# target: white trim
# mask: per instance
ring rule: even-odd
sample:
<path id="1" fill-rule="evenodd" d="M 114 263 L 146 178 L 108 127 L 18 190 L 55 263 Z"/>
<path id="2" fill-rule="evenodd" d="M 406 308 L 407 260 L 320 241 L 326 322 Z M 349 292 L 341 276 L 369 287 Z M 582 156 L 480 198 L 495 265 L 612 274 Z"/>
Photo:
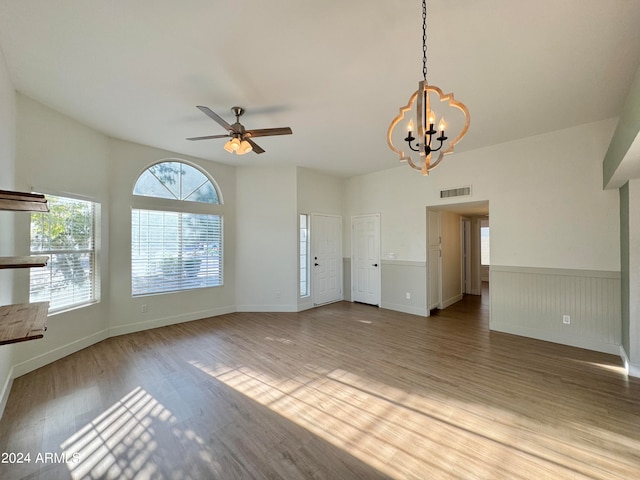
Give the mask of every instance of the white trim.
<path id="1" fill-rule="evenodd" d="M 267 312 L 271 313 L 286 312 L 298 312 L 298 305 L 237 305 L 235 311 L 240 312 Z"/>
<path id="2" fill-rule="evenodd" d="M 2 418 L 10 392 L 12 387 L 14 376 L 14 367 L 12 366 L 6 379 L 5 383 L 1 392 L 0 393 L 0 419 Z"/>
<path id="3" fill-rule="evenodd" d="M 224 205 L 224 202 L 221 189 L 213 176 L 202 166 L 197 163 L 177 157 L 169 157 L 152 162 L 138 172 L 136 179 L 130 189 L 131 195 L 136 198 L 146 197 L 147 198 L 161 198 L 159 197 L 150 197 L 135 195 L 133 191 L 141 175 L 146 171 L 155 165 L 163 163 L 184 163 L 196 169 L 206 177 L 213 185 L 218 198 L 218 204 L 213 204 L 205 202 L 191 202 L 194 203 L 204 203 L 210 205 Z M 187 201 L 185 200 L 177 200 L 173 199 L 173 201 Z"/>
<path id="4" fill-rule="evenodd" d="M 576 269 L 548 268 L 538 267 L 510 266 L 493 265 L 490 266 L 490 272 L 506 272 L 523 273 L 566 276 L 589 277 L 616 279 L 621 279 L 621 271 L 582 270 Z"/>
<path id="5" fill-rule="evenodd" d="M 423 308 L 385 302 L 380 305 L 380 308 L 396 311 L 400 312 L 419 316 L 424 317 L 429 317 L 429 311 Z"/>
<path id="6" fill-rule="evenodd" d="M 623 346 L 621 345 L 619 350 L 619 354 L 623 362 L 624 367 L 627 375 L 640 378 L 640 365 L 635 364 L 631 363 L 625 351 Z"/>
<path id="7" fill-rule="evenodd" d="M 443 301 L 441 309 L 444 309 L 456 303 L 461 300 L 462 300 L 463 296 L 463 294 L 461 293 L 450 298 L 445 301 Z"/>
<path id="8" fill-rule="evenodd" d="M 227 306 L 186 314 L 160 318 L 118 326 L 113 326 L 109 328 L 109 337 L 113 337 L 166 326 L 204 319 L 221 315 L 232 313 L 236 311 L 233 306 Z"/>
<path id="9" fill-rule="evenodd" d="M 306 303 L 302 304 L 299 304 L 296 311 L 299 312 L 300 312 L 312 309 L 315 307 L 312 303 Z"/>
<path id="10" fill-rule="evenodd" d="M 391 265 L 404 266 L 413 267 L 426 268 L 426 261 L 412 261 L 402 260 L 386 259 L 382 259 L 381 262 L 382 265 Z"/>
<path id="11" fill-rule="evenodd" d="M 18 377 L 42 367 L 99 342 L 108 338 L 108 330 L 105 329 L 62 346 L 14 365 L 14 378 Z"/>
<path id="12" fill-rule="evenodd" d="M 31 192 L 60 197 L 65 197 L 71 199 L 88 202 L 94 203 L 98 205 L 102 203 L 102 200 L 98 199 L 98 197 L 80 194 L 74 192 L 70 192 L 48 188 L 39 188 L 35 186 L 31 186 Z"/>
<path id="13" fill-rule="evenodd" d="M 491 323 L 491 331 L 506 333 L 559 344 L 601 352 L 616 355 L 620 355 L 620 346 L 616 344 L 610 344 L 586 338 L 580 338 L 569 336 L 561 336 L 556 333 L 548 334 L 539 330 L 518 326 Z"/>

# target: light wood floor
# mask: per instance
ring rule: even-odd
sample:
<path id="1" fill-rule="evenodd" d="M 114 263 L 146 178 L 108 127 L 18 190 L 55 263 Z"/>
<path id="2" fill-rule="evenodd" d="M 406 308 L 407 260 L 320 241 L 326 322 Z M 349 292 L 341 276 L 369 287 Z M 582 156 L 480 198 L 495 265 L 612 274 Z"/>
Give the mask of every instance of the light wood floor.
<path id="1" fill-rule="evenodd" d="M 488 331 L 488 305 L 472 296 L 428 319 L 357 304 L 343 302 L 297 314 L 239 313 L 112 338 L 16 379 L 0 427 L 0 452 L 30 452 L 32 463 L 19 465 L 0 464 L 0 479 L 38 478 L 271 479 L 449 479 L 640 478 L 640 381 L 625 376 L 618 357 Z"/>

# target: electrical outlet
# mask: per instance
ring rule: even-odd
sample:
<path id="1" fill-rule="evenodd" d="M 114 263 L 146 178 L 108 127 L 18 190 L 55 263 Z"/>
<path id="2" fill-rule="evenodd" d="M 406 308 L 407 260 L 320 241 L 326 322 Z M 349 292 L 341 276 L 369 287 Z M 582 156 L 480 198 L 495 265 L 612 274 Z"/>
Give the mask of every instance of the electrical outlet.
<path id="1" fill-rule="evenodd" d="M 562 322 L 563 320 L 563 324 L 568 325 L 571 323 L 571 319 L 570 315 L 563 315 Z"/>
<path id="2" fill-rule="evenodd" d="M 406 292 L 405 296 L 408 301 L 411 297 L 411 293 L 410 292 Z"/>
<path id="3" fill-rule="evenodd" d="M 146 304 L 142 304 L 141 307 L 141 312 L 143 313 L 147 313 L 148 311 L 148 305 Z"/>
<path id="4" fill-rule="evenodd" d="M 280 291 L 276 291 L 275 293 L 275 297 L 278 298 L 282 297 L 281 296 L 281 292 Z"/>

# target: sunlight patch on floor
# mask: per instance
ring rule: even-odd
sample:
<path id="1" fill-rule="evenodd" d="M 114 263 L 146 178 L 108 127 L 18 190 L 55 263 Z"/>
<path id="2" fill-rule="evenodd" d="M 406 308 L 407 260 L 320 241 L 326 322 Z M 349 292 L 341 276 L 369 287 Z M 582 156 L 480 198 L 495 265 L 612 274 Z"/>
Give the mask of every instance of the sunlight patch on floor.
<path id="1" fill-rule="evenodd" d="M 202 445 L 205 443 L 192 431 L 182 431 L 175 427 L 176 420 L 173 414 L 142 388 L 138 387 L 132 391 L 99 416 L 62 443 L 61 448 L 68 459 L 67 466 L 73 479 L 89 479 L 112 478 L 132 479 L 162 477 L 162 473 L 158 468 L 152 457 L 160 454 L 156 437 L 158 431 L 166 428 L 173 434 Z"/>
<path id="2" fill-rule="evenodd" d="M 600 465 L 606 472 L 608 461 L 589 440 L 603 432 L 588 432 L 588 428 L 578 421 L 558 425 L 554 422 L 543 422 L 534 415 L 477 401 L 470 401 L 437 392 L 413 393 L 339 369 L 286 380 L 276 378 L 244 366 L 235 368 L 218 364 L 214 369 L 194 360 L 191 364 L 248 397 L 393 478 L 406 478 L 422 471 L 427 476 L 440 477 L 455 470 L 456 475 L 493 478 L 506 475 L 510 478 L 520 478 L 536 471 L 545 472 L 542 478 L 552 471 L 581 476 L 585 465 Z M 584 441 L 574 442 L 571 436 L 584 433 Z M 616 443 L 629 439 L 616 437 Z"/>
<path id="3" fill-rule="evenodd" d="M 618 374 L 621 376 L 627 377 L 627 372 L 624 366 L 620 365 L 621 366 L 605 363 L 595 362 L 576 359 L 571 359 L 570 357 L 569 361 L 583 365 L 595 367 L 598 369 L 600 369 Z"/>
<path id="4" fill-rule="evenodd" d="M 214 369 L 194 360 L 191 364 L 259 403 L 393 478 L 405 478 L 418 471 L 441 475 L 454 466 L 465 462 L 465 458 L 456 453 L 465 442 L 471 449 L 479 434 L 486 441 L 485 431 L 491 431 L 491 435 L 499 437 L 508 436 L 500 430 L 508 428 L 495 420 L 496 415 L 488 406 L 482 415 L 465 411 L 463 402 L 456 406 L 456 400 L 426 397 L 365 379 L 338 369 L 313 378 L 299 378 L 285 382 L 245 367 L 233 368 L 218 364 Z M 457 420 L 451 420 L 454 412 Z"/>

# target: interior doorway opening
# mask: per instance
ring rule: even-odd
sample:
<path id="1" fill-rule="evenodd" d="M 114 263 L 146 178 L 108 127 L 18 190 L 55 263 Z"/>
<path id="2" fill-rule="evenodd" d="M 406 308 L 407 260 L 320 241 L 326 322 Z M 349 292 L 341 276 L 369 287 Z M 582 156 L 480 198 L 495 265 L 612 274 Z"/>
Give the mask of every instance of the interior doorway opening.
<path id="1" fill-rule="evenodd" d="M 481 297 L 482 303 L 489 302 L 489 263 L 483 266 L 481 228 L 489 226 L 489 201 L 482 201 L 432 206 L 427 207 L 427 295 L 430 314 L 434 314 L 462 300 L 465 295 L 473 295 Z"/>

